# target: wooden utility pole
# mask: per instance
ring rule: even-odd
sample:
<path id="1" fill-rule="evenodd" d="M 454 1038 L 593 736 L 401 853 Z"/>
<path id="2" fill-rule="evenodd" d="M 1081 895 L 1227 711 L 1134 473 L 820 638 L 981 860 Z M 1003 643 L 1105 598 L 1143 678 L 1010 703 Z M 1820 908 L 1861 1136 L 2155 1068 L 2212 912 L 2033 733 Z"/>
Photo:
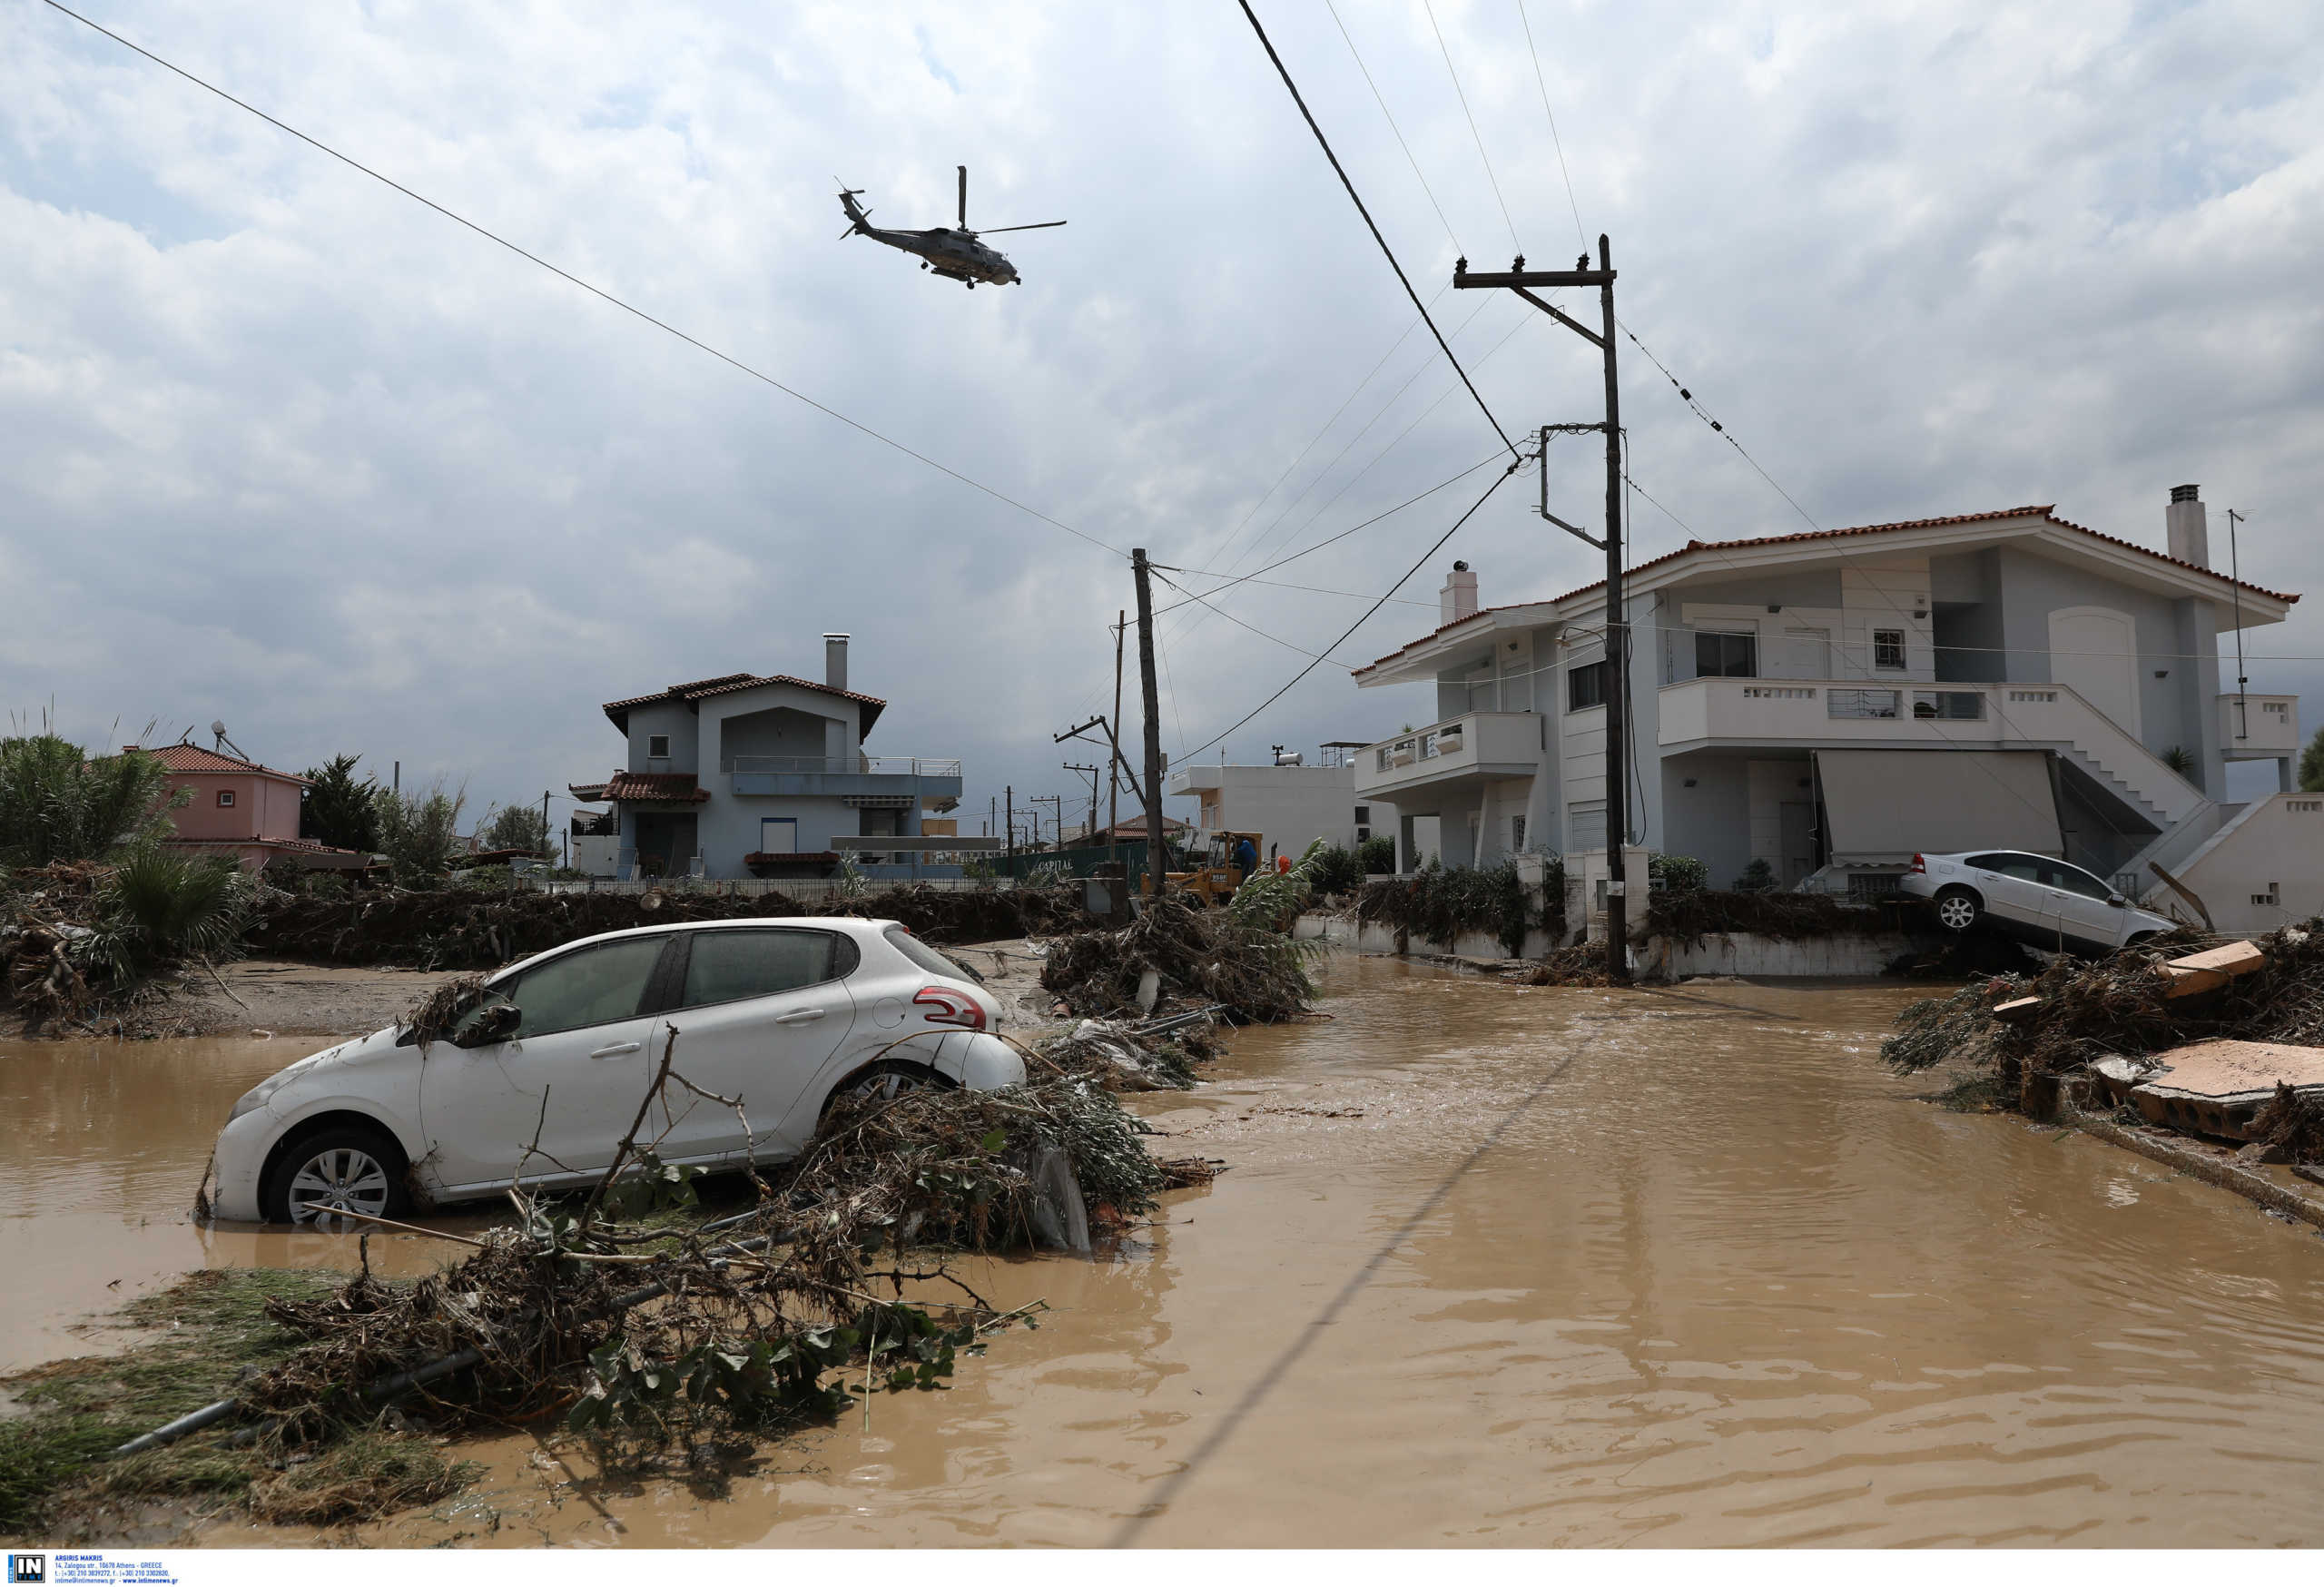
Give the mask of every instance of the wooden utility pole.
<path id="1" fill-rule="evenodd" d="M 1118 608 L 1115 683 L 1113 710 L 1107 730 L 1115 762 L 1120 761 L 1116 725 L 1120 719 L 1124 643 L 1127 627 L 1127 612 Z M 1118 862 L 1118 780 L 1108 766 L 1108 862 Z"/>
<path id="2" fill-rule="evenodd" d="M 1015 833 L 1013 808 L 1013 785 L 1005 785 L 1005 803 L 1004 806 L 1006 842 L 1006 854 L 1009 876 L 1014 877 Z"/>
<path id="3" fill-rule="evenodd" d="M 1158 901 L 1167 883 L 1167 865 L 1161 794 L 1161 746 L 1149 569 L 1146 550 L 1139 547 L 1132 551 L 1139 641 L 1138 655 L 1144 716 L 1144 794 L 1148 850 L 1147 880 Z"/>
<path id="4" fill-rule="evenodd" d="M 1622 471 L 1613 281 L 1609 239 L 1602 233 L 1598 241 L 1599 268 L 1593 271 L 1585 253 L 1570 271 L 1528 271 L 1521 254 L 1509 272 L 1471 274 L 1464 258 L 1455 262 L 1455 288 L 1506 288 L 1601 350 L 1606 414 L 1602 424 L 1545 426 L 1543 451 L 1550 430 L 1603 429 L 1606 446 L 1605 531 L 1602 540 L 1548 512 L 1545 478 L 1542 516 L 1606 553 L 1604 630 L 1606 662 L 1607 848 L 1609 870 L 1607 938 L 1609 974 L 1617 983 L 1628 981 L 1626 846 L 1629 824 L 1628 730 L 1630 636 L 1623 586 Z M 1533 289 L 1557 289 L 1598 287 L 1601 303 L 1601 330 L 1594 331 L 1536 295 Z"/>

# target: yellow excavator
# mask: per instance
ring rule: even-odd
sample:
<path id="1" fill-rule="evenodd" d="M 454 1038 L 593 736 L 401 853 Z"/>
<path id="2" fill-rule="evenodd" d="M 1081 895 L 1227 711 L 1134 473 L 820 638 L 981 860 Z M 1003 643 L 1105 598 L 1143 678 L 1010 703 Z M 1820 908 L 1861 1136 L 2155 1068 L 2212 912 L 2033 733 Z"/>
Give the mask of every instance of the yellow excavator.
<path id="1" fill-rule="evenodd" d="M 1208 853 L 1203 863 L 1192 871 L 1167 872 L 1167 888 L 1198 901 L 1206 907 L 1222 905 L 1230 900 L 1248 872 L 1236 860 L 1247 845 L 1251 871 L 1264 863 L 1264 836 L 1257 833 L 1220 832 L 1208 834 Z"/>

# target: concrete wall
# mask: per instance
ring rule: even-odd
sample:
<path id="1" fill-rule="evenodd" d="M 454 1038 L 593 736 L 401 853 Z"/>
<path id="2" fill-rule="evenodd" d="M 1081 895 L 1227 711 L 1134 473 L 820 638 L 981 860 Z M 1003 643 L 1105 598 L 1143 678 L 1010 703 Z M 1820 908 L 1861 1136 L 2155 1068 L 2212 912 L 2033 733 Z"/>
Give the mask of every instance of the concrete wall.
<path id="1" fill-rule="evenodd" d="M 846 721 L 840 712 L 811 713 L 788 705 L 723 717 L 718 725 L 719 737 L 714 759 L 719 769 L 737 756 L 791 756 L 821 758 L 826 755 L 827 724 L 833 720 Z"/>
<path id="2" fill-rule="evenodd" d="M 627 714 L 627 738 L 622 769 L 642 772 L 698 773 L 700 769 L 699 744 L 699 719 L 691 706 L 680 701 L 631 708 Z M 666 761 L 648 757 L 649 739 L 655 734 L 668 734 L 671 753 Z"/>
<path id="3" fill-rule="evenodd" d="M 1741 933 L 1713 935 L 1688 947 L 1663 937 L 1649 938 L 1634 948 L 1634 971 L 1641 980 L 1668 981 L 1696 975 L 1725 975 L 1765 979 L 1877 976 L 1896 957 L 1925 945 L 1901 933 L 1791 941 Z M 1294 936 L 1364 952 L 1393 954 L 1400 951 L 1393 929 L 1335 915 L 1307 914 L 1295 922 Z M 1408 955 L 1450 956 L 1492 961 L 1506 960 L 1506 948 L 1491 934 L 1472 932 L 1449 942 L 1414 937 L 1408 939 L 1402 951 Z M 1522 958 L 1538 959 L 1551 946 L 1540 932 L 1530 933 Z"/>
<path id="4" fill-rule="evenodd" d="M 190 839 L 232 840 L 258 837 L 282 840 L 297 839 L 300 832 L 301 785 L 287 779 L 251 774 L 176 773 L 170 779 L 171 787 L 186 787 L 192 795 L 186 806 L 167 813 L 178 835 Z M 222 791 L 232 793 L 233 804 L 221 808 L 217 797 Z"/>
<path id="5" fill-rule="evenodd" d="M 1667 852 L 1702 859 L 1710 868 L 1710 887 L 1728 888 L 1759 852 L 1760 824 L 1753 820 L 1752 762 L 1741 753 L 1699 752 L 1660 762 L 1664 814 L 1663 846 Z M 1776 832 L 1767 833 L 1767 857 L 1779 876 L 1781 868 L 1775 848 Z"/>
<path id="6" fill-rule="evenodd" d="M 2020 547 L 2004 546 L 1993 552 L 1998 572 L 2008 682 L 2057 682 L 2050 649 L 2050 614 L 2071 607 L 2095 606 L 2122 612 L 2132 619 L 2138 653 L 2135 662 L 2140 716 L 2138 737 L 2157 756 L 2175 744 L 2195 755 L 2198 772 L 2190 779 L 2216 799 L 2225 793 L 2216 718 L 2217 661 L 2199 659 L 2215 652 L 2216 621 L 2207 602 L 2190 597 L 2177 601 L 2120 583 L 2082 567 L 2072 567 Z"/>
<path id="7" fill-rule="evenodd" d="M 2221 932 L 2249 934 L 2270 931 L 2324 913 L 2324 794 L 2279 794 L 2254 803 L 2190 857 L 2177 874 L 2205 903 Z M 2174 897 L 2164 889 L 2149 901 L 2159 904 Z"/>
<path id="8" fill-rule="evenodd" d="M 1198 813 L 1181 809 L 1175 813 L 1205 829 L 1261 833 L 1263 859 L 1270 848 L 1296 858 L 1318 836 L 1344 848 L 1355 843 L 1354 767 L 1228 765 L 1182 767 L 1173 777 L 1185 776 L 1192 785 L 1171 798 L 1200 800 Z M 1373 833 L 1382 836 L 1394 830 L 1396 813 L 1394 805 L 1367 799 Z"/>

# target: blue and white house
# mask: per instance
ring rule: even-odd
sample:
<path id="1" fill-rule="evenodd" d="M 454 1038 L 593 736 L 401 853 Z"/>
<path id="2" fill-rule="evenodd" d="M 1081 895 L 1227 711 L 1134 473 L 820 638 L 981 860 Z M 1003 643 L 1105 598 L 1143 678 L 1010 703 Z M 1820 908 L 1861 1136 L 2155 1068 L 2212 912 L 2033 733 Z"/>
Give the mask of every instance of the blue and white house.
<path id="1" fill-rule="evenodd" d="M 1441 626 L 1354 675 L 1359 687 L 1431 687 L 1433 722 L 1357 752 L 1355 796 L 1395 805 L 1402 856 L 1438 842 L 1445 864 L 1484 863 L 1531 849 L 1604 858 L 1610 774 L 1630 781 L 1631 844 L 1704 859 L 1718 887 L 1763 861 L 1776 882 L 1877 892 L 1919 852 L 2001 846 L 2053 853 L 2111 879 L 2135 899 L 2159 887 L 2149 862 L 2212 872 L 2222 929 L 2255 929 L 2324 905 L 2324 801 L 2292 791 L 2300 739 L 2296 698 L 2235 691 L 2218 654 L 2236 631 L 2282 623 L 2297 596 L 2232 578 L 2211 566 L 2205 508 L 2193 485 L 2172 489 L 2161 549 L 2086 528 L 2039 506 L 1752 540 L 1699 542 L 1635 567 L 1626 582 L 1631 752 L 1617 773 L 1606 757 L 1607 616 L 1602 581 L 1553 598 L 1494 608 L 1478 605 L 1475 573 L 1458 564 L 1442 593 Z M 2276 793 L 2232 797 L 2226 769 L 2234 761 L 2273 762 Z"/>
<path id="2" fill-rule="evenodd" d="M 872 755 L 863 747 L 887 702 L 847 687 L 848 635 L 828 634 L 822 682 L 785 675 L 730 674 L 606 704 L 605 715 L 627 742 L 624 763 L 605 783 L 570 784 L 575 799 L 590 803 L 611 802 L 617 823 L 611 872 L 619 878 L 692 875 L 715 879 L 829 873 L 841 861 L 836 838 L 921 837 L 922 815 L 953 810 L 961 795 L 962 772 L 959 759 Z"/>

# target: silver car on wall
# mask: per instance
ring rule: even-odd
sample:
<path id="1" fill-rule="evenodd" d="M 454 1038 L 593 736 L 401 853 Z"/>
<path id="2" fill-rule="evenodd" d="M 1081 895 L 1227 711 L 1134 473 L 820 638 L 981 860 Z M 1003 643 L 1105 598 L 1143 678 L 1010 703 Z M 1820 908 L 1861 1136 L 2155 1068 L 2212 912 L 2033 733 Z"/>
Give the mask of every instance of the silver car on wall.
<path id="1" fill-rule="evenodd" d="M 213 1153 L 216 1216 L 237 1220 L 306 1223 L 342 1211 L 395 1218 L 415 1206 L 498 1194 L 515 1178 L 549 1188 L 580 1185 L 606 1171 L 675 1037 L 673 1070 L 703 1089 L 742 1100 L 741 1113 L 686 1091 L 656 1103 L 641 1131 L 665 1160 L 719 1169 L 787 1159 L 803 1148 L 833 1097 L 931 1085 L 997 1089 L 1025 1080 L 1024 1061 L 998 1034 L 1000 1000 L 895 921 L 766 919 L 683 923 L 614 932 L 569 943 L 495 973 L 446 1037 L 422 1048 L 410 1030 L 393 1027 L 301 1060 L 249 1091 L 235 1105 Z"/>
<path id="2" fill-rule="evenodd" d="M 2019 851 L 1989 850 L 1965 853 L 1915 855 L 1909 871 L 1898 880 L 1901 892 L 1933 900 L 1939 923 L 1955 932 L 1983 923 L 2039 949 L 2100 956 L 2179 926 L 2178 921 L 2134 905 L 2108 882 L 2080 867 L 2053 857 Z"/>

